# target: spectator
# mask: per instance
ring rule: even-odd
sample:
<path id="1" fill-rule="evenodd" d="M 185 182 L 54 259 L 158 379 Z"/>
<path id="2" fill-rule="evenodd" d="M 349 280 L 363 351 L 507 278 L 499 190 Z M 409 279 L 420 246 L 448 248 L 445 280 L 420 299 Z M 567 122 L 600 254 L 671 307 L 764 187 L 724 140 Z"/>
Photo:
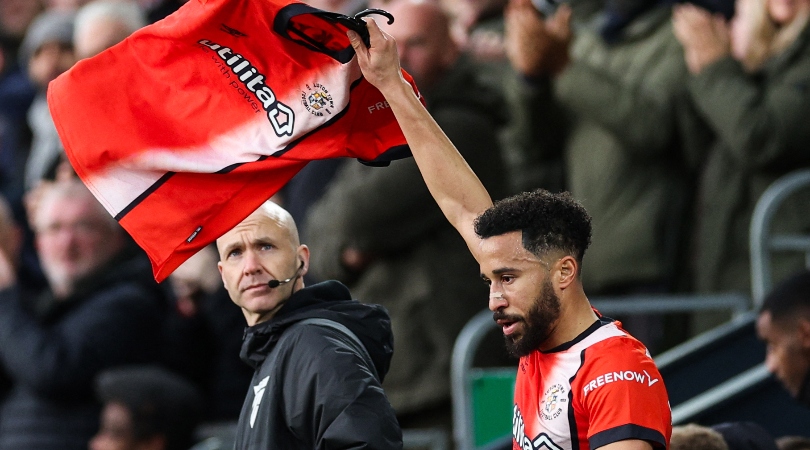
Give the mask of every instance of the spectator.
<path id="1" fill-rule="evenodd" d="M 82 59 L 91 57 L 117 44 L 133 33 L 147 24 L 144 12 L 136 2 L 127 0 L 94 0 L 82 7 L 77 13 L 75 30 L 73 38 L 77 59 Z"/>
<path id="2" fill-rule="evenodd" d="M 185 262 L 170 275 L 169 279 L 175 298 L 175 306 L 169 316 L 167 327 L 167 343 L 163 348 L 170 366 L 177 372 L 198 383 L 201 388 L 206 404 L 203 421 L 237 421 L 241 409 L 243 397 L 250 384 L 253 371 L 239 357 L 245 323 L 244 317 L 230 300 L 216 268 L 218 257 L 215 247 L 208 246 Z"/>
<path id="3" fill-rule="evenodd" d="M 401 432 L 380 384 L 388 369 L 393 345 L 388 316 L 380 306 L 364 305 L 352 299 L 346 287 L 335 281 L 304 287 L 303 276 L 309 268 L 309 248 L 300 244 L 296 227 L 290 215 L 280 207 L 269 201 L 217 240 L 220 273 L 231 298 L 242 310 L 249 326 L 245 333 L 241 357 L 256 370 L 237 425 L 235 449 L 254 449 L 402 448 Z"/>
<path id="4" fill-rule="evenodd" d="M 56 166 L 65 153 L 50 114 L 46 97 L 48 84 L 58 76 L 69 69 L 75 62 L 72 40 L 74 23 L 72 13 L 57 11 L 47 11 L 39 16 L 31 25 L 22 44 L 20 58 L 27 68 L 29 76 L 37 88 L 37 95 L 28 112 L 28 123 L 33 133 L 33 139 L 25 170 L 25 188 L 30 189 L 36 187 L 40 181 L 46 178 L 52 179 Z"/>
<path id="5" fill-rule="evenodd" d="M 19 228 L 14 221 L 10 207 L 4 198 L 0 196 L 0 258 L 5 259 L 9 262 L 9 270 L 16 274 L 19 261 L 22 242 L 22 236 Z M 0 364 L 0 404 L 2 404 L 12 385 L 11 379 L 6 373 L 2 364 Z M 6 274 L 0 274 L 0 278 L 8 275 Z"/>
<path id="6" fill-rule="evenodd" d="M 711 426 L 711 428 L 721 434 L 728 446 L 728 450 L 777 450 L 775 441 L 768 431 L 758 424 L 751 422 L 727 422 Z"/>
<path id="7" fill-rule="evenodd" d="M 676 121 L 672 111 L 675 99 L 683 87 L 686 71 L 669 20 L 669 2 L 630 2 L 610 1 L 571 39 L 569 20 L 573 11 L 562 6 L 550 19 L 543 20 L 528 0 L 512 0 L 507 11 L 507 54 L 518 73 L 537 84 L 522 86 L 540 95 L 545 89 L 546 99 L 531 102 L 534 108 L 558 106 L 568 122 L 555 131 L 566 133 L 564 152 L 570 191 L 588 210 L 593 217 L 594 243 L 589 254 L 589 270 L 583 273 L 583 283 L 594 293 L 620 294 L 652 290 L 662 291 L 673 286 L 672 274 L 676 265 L 674 254 L 678 228 L 674 225 L 683 214 L 685 173 L 679 170 L 679 149 L 675 137 Z M 623 261 L 635 261 L 630 266 Z"/>
<path id="8" fill-rule="evenodd" d="M 766 365 L 769 371 L 775 375 L 791 395 L 804 405 L 810 407 L 810 272 L 804 271 L 781 283 L 765 298 L 757 320 L 757 331 L 760 338 L 767 343 Z"/>
<path id="9" fill-rule="evenodd" d="M 475 63 L 476 71 L 483 83 L 505 93 L 510 115 L 509 123 L 502 132 L 500 138 L 509 177 L 509 188 L 512 193 L 541 187 L 555 192 L 564 189 L 564 173 L 562 157 L 559 149 L 563 145 L 559 131 L 562 117 L 555 114 L 546 115 L 544 109 L 533 108 L 532 86 L 522 83 L 520 77 L 510 65 L 505 46 L 505 11 L 508 0 L 446 0 L 441 2 L 454 18 L 454 36 Z M 562 3 L 573 6 L 575 13 L 571 20 L 580 22 L 592 16 L 601 6 L 601 0 L 568 0 Z M 532 3 L 544 14 L 551 15 L 560 1 L 538 0 Z M 533 129 L 534 133 L 525 133 L 525 129 Z M 549 135 L 555 138 L 536 139 Z"/>
<path id="10" fill-rule="evenodd" d="M 403 428 L 445 426 L 449 429 L 451 419 L 449 370 L 453 344 L 462 327 L 482 306 L 469 300 L 486 294 L 483 286 L 466 281 L 466 277 L 477 269 L 463 242 L 444 219 L 423 182 L 414 160 L 394 161 L 389 168 L 371 168 L 358 165 L 344 165 L 320 201 L 313 206 L 309 216 L 307 238 L 313 249 L 313 271 L 322 278 L 333 278 L 348 284 L 358 299 L 383 305 L 390 312 L 397 350 L 392 360 L 392 369 L 384 386 Z M 397 18 L 389 30 L 396 37 L 404 68 L 414 77 L 424 96 L 429 110 L 496 196 L 505 192 L 503 169 L 496 133 L 500 120 L 500 96 L 479 84 L 468 61 L 464 59 L 450 37 L 448 19 L 437 5 L 427 2 L 417 3 L 403 0 L 390 5 L 390 12 Z"/>
<path id="11" fill-rule="evenodd" d="M 669 450 L 729 450 L 728 446 L 720 433 L 708 427 L 702 426 L 695 424 L 690 424 L 682 426 L 673 426 Z"/>
<path id="12" fill-rule="evenodd" d="M 62 145 L 53 123 L 45 97 L 45 89 L 49 81 L 71 66 L 75 60 L 91 57 L 120 42 L 132 33 L 146 24 L 143 13 L 138 5 L 128 0 L 94 0 L 81 7 L 75 15 L 75 27 L 72 13 L 58 9 L 45 13 L 56 17 L 70 18 L 71 26 L 68 32 L 65 26 L 60 32 L 64 51 L 70 50 L 70 64 L 61 64 L 58 71 L 47 72 L 53 75 L 47 82 L 40 83 L 41 90 L 40 95 L 29 112 L 29 121 L 35 132 L 35 138 L 26 168 L 26 189 L 34 188 L 44 180 L 63 179 L 76 176 L 66 159 Z M 39 194 L 35 191 L 26 196 L 26 208 L 31 209 L 36 204 Z M 68 63 L 66 57 L 59 60 Z"/>
<path id="13" fill-rule="evenodd" d="M 124 232 L 83 185 L 77 182 L 55 184 L 42 196 L 33 220 L 38 253 L 49 285 L 47 290 L 36 297 L 19 290 L 7 257 L 0 260 L 0 364 L 13 382 L 12 390 L 0 406 L 0 449 L 85 449 L 98 426 L 99 410 L 93 395 L 93 380 L 102 370 L 119 365 L 154 362 L 159 354 L 160 325 L 163 317 L 164 305 L 152 278 L 148 260 L 129 245 Z"/>
<path id="14" fill-rule="evenodd" d="M 810 14 L 810 1 L 738 0 L 733 28 L 706 10 L 687 4 L 676 6 L 673 18 L 675 32 L 682 45 L 689 72 L 688 97 L 682 116 L 688 154 L 693 164 L 700 169 L 692 262 L 693 286 L 700 292 L 735 291 L 748 292 L 750 288 L 749 225 L 754 207 L 763 192 L 775 179 L 793 169 L 810 165 L 810 128 L 805 124 L 810 111 L 810 33 L 807 25 Z M 810 231 L 810 216 L 805 212 L 810 198 L 806 193 L 789 199 L 775 216 L 775 231 Z M 780 257 L 774 260 L 774 278 L 780 280 L 802 267 L 803 258 Z"/>
<path id="15" fill-rule="evenodd" d="M 0 0 L 0 41 L 3 47 L 10 51 L 9 56 L 12 60 L 17 57 L 17 51 L 19 46 L 25 35 L 27 30 L 32 22 L 42 9 L 42 3 L 38 0 Z"/>
<path id="16" fill-rule="evenodd" d="M 20 66 L 16 57 L 16 48 L 12 49 L 9 44 L 0 41 L 0 193 L 15 204 L 20 204 L 23 192 L 23 179 L 22 175 L 28 154 L 29 142 L 29 134 L 25 121 L 27 112 L 34 98 L 36 90 L 28 78 L 25 68 Z"/>
<path id="17" fill-rule="evenodd" d="M 570 17 L 580 13 L 563 5 L 549 18 L 543 19 L 529 0 L 511 0 L 506 13 L 507 55 L 519 76 L 510 87 L 522 100 L 518 113 L 536 118 L 525 123 L 526 139 L 536 142 L 537 151 L 562 150 L 568 190 L 581 201 L 593 218 L 593 245 L 589 252 L 588 270 L 583 272 L 583 284 L 592 295 L 619 295 L 669 292 L 676 289 L 680 272 L 688 191 L 688 178 L 676 133 L 677 124 L 674 106 L 684 88 L 686 67 L 669 19 L 671 5 L 670 1 L 633 1 L 609 0 L 572 35 Z M 629 330 L 653 349 L 657 349 L 662 337 L 660 318 L 635 316 L 625 321 Z M 574 6 L 588 9 L 593 2 L 579 1 Z"/>
<path id="18" fill-rule="evenodd" d="M 198 392 L 187 380 L 161 368 L 144 366 L 115 369 L 102 373 L 97 380 L 96 387 L 97 395 L 104 405 L 102 412 L 100 429 L 90 442 L 89 450 L 188 450 L 194 443 L 194 433 L 202 412 L 203 402 Z"/>

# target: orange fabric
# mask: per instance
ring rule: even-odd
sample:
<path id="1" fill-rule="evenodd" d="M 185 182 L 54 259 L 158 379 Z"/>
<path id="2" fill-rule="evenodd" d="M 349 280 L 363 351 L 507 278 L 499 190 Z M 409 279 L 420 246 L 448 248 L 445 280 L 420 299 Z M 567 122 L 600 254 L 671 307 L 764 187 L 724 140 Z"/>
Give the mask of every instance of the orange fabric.
<path id="1" fill-rule="evenodd" d="M 341 62 L 328 52 L 317 51 L 277 32 L 279 13 L 303 7 L 300 3 L 281 0 L 191 0 L 170 17 L 140 30 L 116 46 L 92 58 L 81 61 L 49 85 L 48 99 L 53 117 L 72 166 L 91 191 L 149 255 L 156 279 L 161 281 L 189 257 L 233 227 L 279 189 L 310 160 L 349 156 L 365 161 L 384 161 L 408 155 L 406 142 L 382 94 L 362 78 L 355 60 Z M 322 25 L 326 33 L 307 32 L 310 41 L 320 39 L 324 49 L 354 56 L 340 27 L 315 15 L 299 14 L 289 20 L 299 28 Z"/>

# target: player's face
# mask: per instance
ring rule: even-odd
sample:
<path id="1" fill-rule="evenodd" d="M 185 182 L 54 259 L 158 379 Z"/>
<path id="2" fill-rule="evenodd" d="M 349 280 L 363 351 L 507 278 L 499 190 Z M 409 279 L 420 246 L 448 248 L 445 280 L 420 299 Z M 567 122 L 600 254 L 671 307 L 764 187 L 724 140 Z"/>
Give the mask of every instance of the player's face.
<path id="1" fill-rule="evenodd" d="M 508 351 L 515 356 L 523 356 L 540 347 L 549 337 L 557 324 L 561 308 L 560 301 L 549 278 L 549 274 L 546 263 L 525 249 L 522 244 L 522 232 L 516 231 L 482 240 L 480 247 L 482 277 L 490 284 L 490 295 L 489 308 L 494 312 L 493 319 L 502 327 Z"/>
<path id="2" fill-rule="evenodd" d="M 216 241 L 220 259 L 218 266 L 224 285 L 233 301 L 242 308 L 249 325 L 253 325 L 271 318 L 283 305 L 291 295 L 297 284 L 297 280 L 274 288 L 268 287 L 268 282 L 273 279 L 282 280 L 295 276 L 300 264 L 308 258 L 307 246 L 297 245 L 284 218 L 270 216 L 260 211 L 254 213 Z"/>
<path id="3" fill-rule="evenodd" d="M 803 348 L 799 320 L 774 320 L 770 312 L 766 311 L 759 315 L 757 322 L 757 331 L 761 339 L 767 343 L 766 358 L 766 365 L 769 371 L 774 374 L 791 394 L 792 396 L 797 397 L 810 367 L 807 355 L 807 350 Z"/>

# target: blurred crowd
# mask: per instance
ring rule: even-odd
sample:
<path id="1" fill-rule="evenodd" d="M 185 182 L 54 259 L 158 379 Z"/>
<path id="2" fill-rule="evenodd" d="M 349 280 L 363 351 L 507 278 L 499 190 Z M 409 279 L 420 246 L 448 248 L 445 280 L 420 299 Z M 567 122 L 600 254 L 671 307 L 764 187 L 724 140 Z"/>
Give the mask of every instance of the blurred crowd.
<path id="1" fill-rule="evenodd" d="M 350 15 L 369 7 L 388 9 L 397 20 L 383 29 L 396 38 L 402 65 L 415 79 L 433 116 L 495 198 L 534 188 L 571 192 L 593 216 L 593 240 L 582 277 L 588 295 L 749 292 L 748 228 L 755 202 L 772 181 L 793 170 L 810 166 L 810 0 L 568 0 L 310 0 L 314 7 Z M 203 422 L 236 420 L 252 373 L 238 358 L 244 320 L 225 292 L 216 269 L 217 252 L 209 247 L 186 263 L 161 286 L 153 282 L 147 258 L 81 184 L 67 161 L 46 103 L 47 84 L 82 59 L 94 56 L 182 6 L 183 0 L 0 0 L 0 339 L 0 449 L 88 448 L 101 449 L 116 439 L 150 439 L 170 420 L 149 416 L 148 394 L 128 395 L 110 387 L 118 376 L 179 411 L 198 410 Z M 308 164 L 275 198 L 294 218 L 313 255 L 307 281 L 342 280 L 360 300 L 385 306 L 391 314 L 396 350 L 384 388 L 404 428 L 450 426 L 450 361 L 453 344 L 464 323 L 486 306 L 487 287 L 476 282 L 477 264 L 432 199 L 413 160 L 394 161 L 388 168 L 372 168 L 341 159 Z M 704 314 L 669 322 L 653 316 L 626 317 L 625 325 L 655 353 L 726 320 L 728 316 Z M 810 191 L 791 198 L 776 216 L 775 230 L 810 233 Z M 774 261 L 777 282 L 803 267 L 804 258 L 781 254 Z M 164 448 L 188 448 L 187 436 L 163 438 Z M 152 424 L 145 431 L 131 425 L 147 415 Z M 484 363 L 499 363 L 503 353 L 493 349 Z M 108 370 L 133 365 L 147 366 L 122 374 Z"/>

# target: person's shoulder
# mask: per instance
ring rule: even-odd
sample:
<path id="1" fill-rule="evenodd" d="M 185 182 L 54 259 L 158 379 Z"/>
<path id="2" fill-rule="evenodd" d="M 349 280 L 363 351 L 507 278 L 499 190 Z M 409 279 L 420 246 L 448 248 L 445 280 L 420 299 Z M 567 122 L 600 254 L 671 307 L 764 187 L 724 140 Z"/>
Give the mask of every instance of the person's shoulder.
<path id="1" fill-rule="evenodd" d="M 350 331 L 337 322 L 320 320 L 295 323 L 284 331 L 277 345 L 278 355 L 277 360 L 284 365 L 286 371 L 297 374 L 300 378 L 304 379 L 313 374 L 317 373 L 326 380 L 336 377 L 346 380 L 351 379 L 364 378 L 375 369 L 368 366 L 372 363 L 360 347 L 362 344 L 356 336 L 349 335 Z"/>
<path id="2" fill-rule="evenodd" d="M 632 371 L 638 369 L 650 371 L 651 367 L 657 374 L 657 369 L 646 347 L 638 340 L 619 327 L 618 323 L 612 322 L 599 329 L 594 335 L 597 340 L 583 349 L 583 370 L 588 371 L 627 370 Z"/>
<path id="3" fill-rule="evenodd" d="M 305 347 L 307 352 L 326 352 L 333 351 L 337 348 L 352 348 L 353 340 L 345 331 L 340 328 L 346 328 L 336 322 L 323 319 L 301 321 L 293 324 L 283 332 L 283 339 L 296 347 Z M 320 357 L 327 357 L 332 355 L 324 354 Z"/>

